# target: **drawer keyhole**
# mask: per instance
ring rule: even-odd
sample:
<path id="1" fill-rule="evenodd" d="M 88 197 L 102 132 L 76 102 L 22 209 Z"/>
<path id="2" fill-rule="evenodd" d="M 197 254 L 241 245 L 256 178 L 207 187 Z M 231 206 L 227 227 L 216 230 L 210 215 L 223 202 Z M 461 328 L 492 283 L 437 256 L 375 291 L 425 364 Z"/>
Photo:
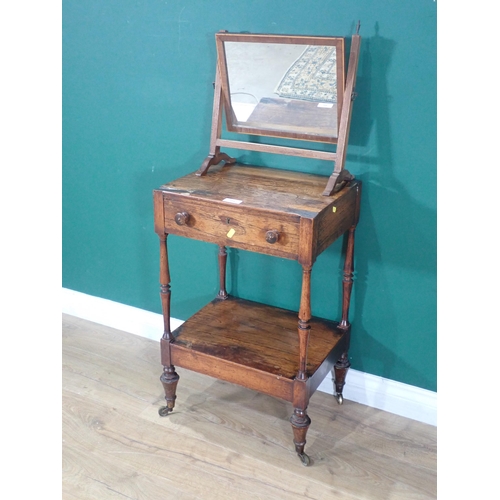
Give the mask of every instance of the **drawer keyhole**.
<path id="1" fill-rule="evenodd" d="M 226 223 L 229 224 L 230 224 L 230 218 L 226 218 Z"/>

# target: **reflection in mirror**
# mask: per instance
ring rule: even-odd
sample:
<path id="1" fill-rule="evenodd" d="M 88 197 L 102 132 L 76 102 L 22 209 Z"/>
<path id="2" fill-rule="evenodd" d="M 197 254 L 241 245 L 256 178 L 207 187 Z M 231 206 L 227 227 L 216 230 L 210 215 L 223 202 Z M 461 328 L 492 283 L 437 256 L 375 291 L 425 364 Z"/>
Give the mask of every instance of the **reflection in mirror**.
<path id="1" fill-rule="evenodd" d="M 262 135 L 274 135 L 287 137 L 306 136 L 310 140 L 325 140 L 333 142 L 337 138 L 343 87 L 343 56 L 337 57 L 337 47 L 333 45 L 306 45 L 302 43 L 272 43 L 225 41 L 224 47 L 230 108 L 228 115 L 229 128 L 237 131 L 250 132 L 256 129 Z M 338 71 L 341 75 L 338 85 L 337 76 Z"/>

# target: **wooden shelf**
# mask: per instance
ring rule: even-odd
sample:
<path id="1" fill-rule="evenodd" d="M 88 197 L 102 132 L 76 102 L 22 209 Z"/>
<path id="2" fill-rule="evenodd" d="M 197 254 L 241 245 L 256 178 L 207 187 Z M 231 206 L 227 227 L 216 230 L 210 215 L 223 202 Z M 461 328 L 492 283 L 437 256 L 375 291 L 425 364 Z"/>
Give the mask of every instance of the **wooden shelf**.
<path id="1" fill-rule="evenodd" d="M 189 319 L 173 332 L 176 341 L 170 345 L 173 364 L 235 383 L 256 388 L 261 391 L 288 400 L 292 399 L 293 383 L 298 370 L 299 356 L 299 344 L 297 331 L 298 313 L 291 311 L 237 298 L 230 297 L 225 300 L 215 299 Z M 336 351 L 343 348 L 345 332 L 338 328 L 338 322 L 312 318 L 310 322 L 311 328 L 308 347 L 307 372 L 310 381 L 317 387 L 337 358 Z"/>

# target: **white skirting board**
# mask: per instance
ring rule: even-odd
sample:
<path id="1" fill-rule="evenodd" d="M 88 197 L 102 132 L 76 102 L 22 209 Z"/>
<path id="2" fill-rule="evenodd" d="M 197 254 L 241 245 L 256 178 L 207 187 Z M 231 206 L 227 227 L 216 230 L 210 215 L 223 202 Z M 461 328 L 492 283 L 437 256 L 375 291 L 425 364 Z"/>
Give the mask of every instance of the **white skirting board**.
<path id="1" fill-rule="evenodd" d="M 351 368 L 348 372 L 346 382 L 343 393 L 344 399 L 349 400 L 432 425 L 437 426 L 437 393 L 377 376 L 355 370 Z M 154 340 L 159 341 L 163 332 L 163 320 L 162 315 L 68 289 L 62 288 L 62 312 L 97 323 Z M 333 394 L 333 384 L 330 376 L 326 376 L 318 389 L 324 392 Z M 178 327 L 184 321 L 172 318 L 171 323 L 172 330 Z"/>

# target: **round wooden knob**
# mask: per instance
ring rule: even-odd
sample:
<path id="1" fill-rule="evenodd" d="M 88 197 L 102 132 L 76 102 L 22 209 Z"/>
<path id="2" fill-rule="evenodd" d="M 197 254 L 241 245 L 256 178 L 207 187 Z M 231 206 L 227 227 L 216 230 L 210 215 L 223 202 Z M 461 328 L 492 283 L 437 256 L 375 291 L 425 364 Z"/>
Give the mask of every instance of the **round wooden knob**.
<path id="1" fill-rule="evenodd" d="M 180 212 L 176 214 L 174 218 L 176 223 L 179 225 L 186 225 L 189 219 L 189 213 L 185 212 Z"/>
<path id="2" fill-rule="evenodd" d="M 276 230 L 270 230 L 266 232 L 266 241 L 271 244 L 273 244 L 277 242 L 279 238 L 279 232 Z"/>

